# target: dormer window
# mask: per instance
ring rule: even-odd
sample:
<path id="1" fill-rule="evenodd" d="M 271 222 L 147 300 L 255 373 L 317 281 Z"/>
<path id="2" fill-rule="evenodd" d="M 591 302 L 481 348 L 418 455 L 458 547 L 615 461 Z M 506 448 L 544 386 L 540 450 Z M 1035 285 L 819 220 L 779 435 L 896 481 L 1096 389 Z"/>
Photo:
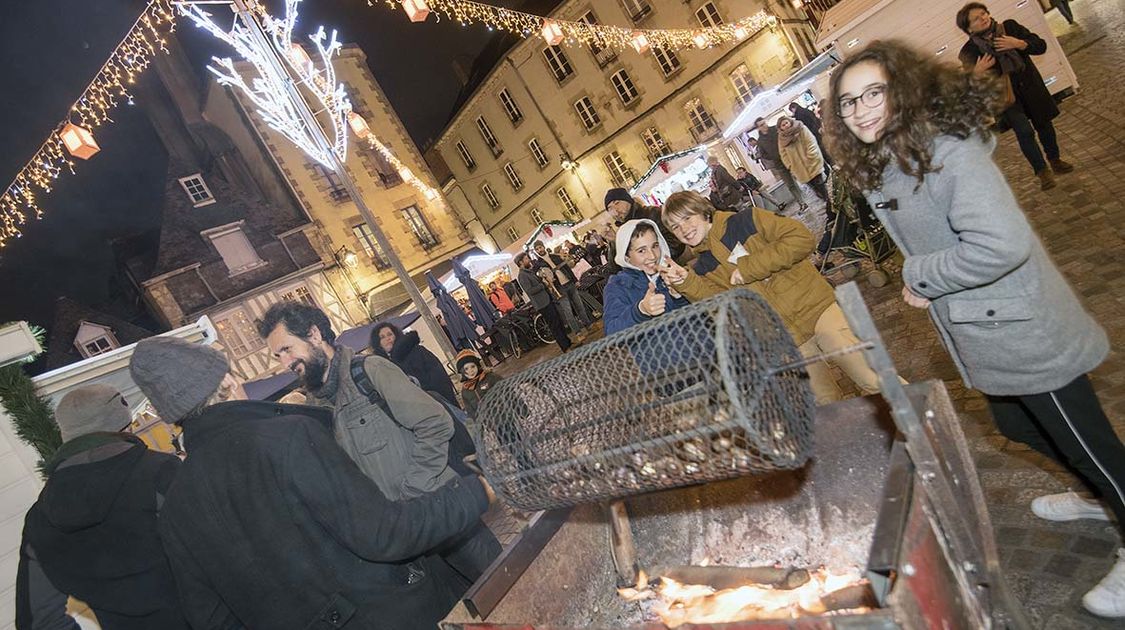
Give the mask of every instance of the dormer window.
<path id="1" fill-rule="evenodd" d="M 109 327 L 83 320 L 74 340 L 74 344 L 84 358 L 88 358 L 104 354 L 121 346 Z"/>
<path id="2" fill-rule="evenodd" d="M 266 261 L 262 261 L 242 230 L 244 220 L 203 231 L 201 235 L 209 240 L 214 246 L 222 258 L 228 269 L 230 276 L 234 276 L 257 268 L 266 265 Z"/>
<path id="3" fill-rule="evenodd" d="M 200 173 L 195 174 L 178 180 L 195 207 L 200 207 L 212 204 L 216 201 Z"/>

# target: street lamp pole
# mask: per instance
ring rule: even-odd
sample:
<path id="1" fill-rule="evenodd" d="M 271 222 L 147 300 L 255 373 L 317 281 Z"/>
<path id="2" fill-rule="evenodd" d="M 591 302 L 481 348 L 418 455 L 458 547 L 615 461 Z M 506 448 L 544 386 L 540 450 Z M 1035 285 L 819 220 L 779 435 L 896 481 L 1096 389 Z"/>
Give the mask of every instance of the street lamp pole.
<path id="1" fill-rule="evenodd" d="M 424 323 L 450 362 L 457 354 L 451 342 L 434 316 L 417 286 L 410 277 L 408 272 L 370 210 L 347 170 L 345 165 L 333 149 L 333 145 L 316 119 L 316 115 L 305 99 L 272 45 L 257 17 L 250 9 L 246 0 L 233 0 L 234 11 L 254 38 L 255 44 L 268 53 L 266 57 L 276 72 L 288 79 L 284 82 L 287 96 L 320 150 L 327 156 L 331 167 L 356 206 L 375 239 L 387 256 L 388 261 L 417 309 Z"/>

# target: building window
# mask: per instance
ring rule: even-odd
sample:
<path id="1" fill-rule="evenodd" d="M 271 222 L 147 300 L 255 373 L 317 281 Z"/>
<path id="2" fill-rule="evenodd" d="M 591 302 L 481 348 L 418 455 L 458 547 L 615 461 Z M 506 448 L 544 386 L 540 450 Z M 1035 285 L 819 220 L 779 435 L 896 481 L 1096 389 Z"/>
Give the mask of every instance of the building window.
<path id="1" fill-rule="evenodd" d="M 510 241 L 514 242 L 518 240 L 520 235 L 516 227 L 514 226 L 509 226 L 506 231 L 507 236 L 509 237 Z"/>
<path id="2" fill-rule="evenodd" d="M 758 85 L 753 79 L 751 74 L 746 64 L 739 64 L 730 74 L 730 80 L 738 96 L 739 103 L 743 105 L 747 104 L 758 89 Z"/>
<path id="3" fill-rule="evenodd" d="M 523 118 L 523 114 L 506 88 L 500 91 L 498 95 L 500 101 L 510 121 L 514 123 L 520 122 Z"/>
<path id="4" fill-rule="evenodd" d="M 373 263 L 377 270 L 382 270 L 389 269 L 391 266 L 385 252 L 375 238 L 369 226 L 365 223 L 361 223 L 352 227 L 353 234 L 362 248 L 364 252 Z"/>
<path id="5" fill-rule="evenodd" d="M 561 187 L 556 191 L 556 195 L 562 205 L 564 217 L 579 219 L 581 215 L 576 205 L 565 188 L 566 187 Z"/>
<path id="6" fill-rule="evenodd" d="M 255 326 L 243 309 L 240 308 L 215 317 L 213 321 L 228 352 L 236 357 L 242 357 L 264 346 L 265 342 L 258 334 Z"/>
<path id="7" fill-rule="evenodd" d="M 613 151 L 603 156 L 603 162 L 609 172 L 611 180 L 615 185 L 623 187 L 630 187 L 634 182 L 634 176 L 630 168 L 626 166 L 623 160 L 617 151 Z"/>
<path id="8" fill-rule="evenodd" d="M 194 207 L 200 207 L 215 203 L 216 201 L 203 179 L 199 173 L 179 179 L 179 182 L 191 200 Z"/>
<path id="9" fill-rule="evenodd" d="M 403 183 L 402 178 L 398 171 L 389 161 L 388 159 L 373 146 L 370 146 L 365 149 L 365 153 L 369 156 L 375 167 L 375 173 L 378 178 L 381 185 L 385 188 L 390 188 Z M 343 199 L 348 197 L 345 191 Z"/>
<path id="10" fill-rule="evenodd" d="M 650 127 L 641 132 L 641 137 L 648 153 L 649 159 L 654 161 L 658 158 L 671 152 L 666 142 L 656 127 Z"/>
<path id="11" fill-rule="evenodd" d="M 702 27 L 716 27 L 724 24 L 713 2 L 708 2 L 699 8 L 694 14 Z"/>
<path id="12" fill-rule="evenodd" d="M 469 171 L 473 171 L 476 167 L 476 163 L 469 151 L 462 141 L 458 141 L 455 146 L 461 160 Z"/>
<path id="13" fill-rule="evenodd" d="M 427 250 L 434 248 L 440 243 L 436 236 L 435 236 L 417 207 L 413 205 L 401 210 L 403 216 L 406 220 L 415 236 L 423 248 Z"/>
<path id="14" fill-rule="evenodd" d="M 101 336 L 87 342 L 83 346 L 84 356 L 88 358 L 108 352 L 116 347 L 112 340 L 107 336 Z"/>
<path id="15" fill-rule="evenodd" d="M 327 186 L 326 194 L 333 202 L 340 203 L 350 198 L 340 178 L 333 170 L 326 167 L 316 162 L 313 167 L 318 176 L 326 182 Z"/>
<path id="16" fill-rule="evenodd" d="M 496 194 L 488 183 L 483 183 L 481 186 L 481 192 L 487 203 L 491 208 L 495 209 L 500 207 L 500 202 Z"/>
<path id="17" fill-rule="evenodd" d="M 659 65 L 663 74 L 667 77 L 679 70 L 681 66 L 681 62 L 675 52 L 669 49 L 659 48 L 653 48 L 653 54 Z"/>
<path id="18" fill-rule="evenodd" d="M 548 166 L 550 160 L 543 150 L 536 138 L 532 138 L 528 143 L 529 148 L 534 159 L 540 168 Z"/>
<path id="19" fill-rule="evenodd" d="M 627 105 L 632 102 L 638 97 L 638 93 L 631 79 L 626 71 L 623 69 L 618 71 L 611 76 L 611 82 L 623 104 Z"/>
<path id="20" fill-rule="evenodd" d="M 523 187 L 523 183 L 512 162 L 509 162 L 504 165 L 504 171 L 513 189 L 517 191 Z"/>
<path id="21" fill-rule="evenodd" d="M 592 102 L 589 97 L 584 97 L 574 103 L 574 107 L 580 118 L 586 130 L 591 130 L 597 127 L 601 123 L 600 118 L 595 109 Z"/>
<path id="22" fill-rule="evenodd" d="M 494 156 L 498 156 L 502 153 L 502 149 L 487 122 L 482 115 L 476 118 L 476 124 L 482 138 L 491 151 Z"/>
<path id="23" fill-rule="evenodd" d="M 740 154 L 738 152 L 733 145 L 726 145 L 724 148 L 726 156 L 731 164 L 736 168 L 745 168 L 745 165 Z"/>
<path id="24" fill-rule="evenodd" d="M 549 46 L 543 50 L 543 55 L 555 79 L 560 84 L 573 74 L 573 70 L 563 50 L 558 46 Z"/>
<path id="25" fill-rule="evenodd" d="M 259 257 L 242 230 L 243 221 L 233 223 L 203 231 L 201 235 L 210 240 L 222 258 L 228 269 L 229 275 L 233 276 L 267 264 L 259 258 Z"/>
<path id="26" fill-rule="evenodd" d="M 530 210 L 530 214 L 533 224 L 537 226 L 544 223 L 544 219 L 542 213 L 538 207 L 534 207 Z"/>
<path id="27" fill-rule="evenodd" d="M 589 46 L 597 64 L 601 67 L 605 67 L 609 63 L 617 58 L 616 52 L 613 48 L 606 46 L 603 42 L 596 38 Z M 594 25 L 598 24 L 596 18 L 592 12 L 588 12 L 580 18 L 580 21 L 590 25 Z"/>
<path id="28" fill-rule="evenodd" d="M 304 285 L 299 285 L 281 293 L 279 298 L 283 301 L 300 302 L 311 306 L 319 308 L 319 306 L 313 297 L 309 289 Z"/>
<path id="29" fill-rule="evenodd" d="M 689 119 L 692 135 L 696 142 L 700 142 L 711 138 L 718 132 L 718 128 L 713 118 L 703 105 L 701 99 L 695 98 L 685 103 L 684 109 Z"/>
<path id="30" fill-rule="evenodd" d="M 622 0 L 622 5 L 626 13 L 633 22 L 638 22 L 652 12 L 651 6 L 644 0 Z"/>

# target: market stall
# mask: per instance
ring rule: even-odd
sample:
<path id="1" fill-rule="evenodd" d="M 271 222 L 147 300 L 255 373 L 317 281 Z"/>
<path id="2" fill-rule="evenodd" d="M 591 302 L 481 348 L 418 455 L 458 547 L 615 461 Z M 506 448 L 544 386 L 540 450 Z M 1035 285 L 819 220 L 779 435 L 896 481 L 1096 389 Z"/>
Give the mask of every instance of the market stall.
<path id="1" fill-rule="evenodd" d="M 659 158 L 629 192 L 647 205 L 661 205 L 672 193 L 684 190 L 693 190 L 706 196 L 709 192 L 710 182 L 710 174 L 707 159 L 709 145 L 700 145 L 690 149 Z"/>

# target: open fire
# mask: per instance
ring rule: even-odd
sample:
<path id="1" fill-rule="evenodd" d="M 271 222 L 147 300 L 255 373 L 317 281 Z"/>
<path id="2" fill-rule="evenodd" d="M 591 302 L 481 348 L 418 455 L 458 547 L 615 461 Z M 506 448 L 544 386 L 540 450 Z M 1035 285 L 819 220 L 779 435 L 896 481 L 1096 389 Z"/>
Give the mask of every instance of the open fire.
<path id="1" fill-rule="evenodd" d="M 782 571 L 783 577 L 776 583 L 746 583 L 716 589 L 714 584 L 683 583 L 664 575 L 651 579 L 641 570 L 636 586 L 618 589 L 619 595 L 628 601 L 653 600 L 652 610 L 666 626 L 673 629 L 685 624 L 728 623 L 753 620 L 786 619 L 843 611 L 864 612 L 873 605 L 866 579 L 861 578 L 858 570 L 835 573 L 822 568 L 812 571 Z M 700 573 L 705 575 L 707 567 L 688 567 L 686 573 L 691 574 L 691 569 L 701 569 Z M 720 577 L 720 583 L 729 581 Z"/>

